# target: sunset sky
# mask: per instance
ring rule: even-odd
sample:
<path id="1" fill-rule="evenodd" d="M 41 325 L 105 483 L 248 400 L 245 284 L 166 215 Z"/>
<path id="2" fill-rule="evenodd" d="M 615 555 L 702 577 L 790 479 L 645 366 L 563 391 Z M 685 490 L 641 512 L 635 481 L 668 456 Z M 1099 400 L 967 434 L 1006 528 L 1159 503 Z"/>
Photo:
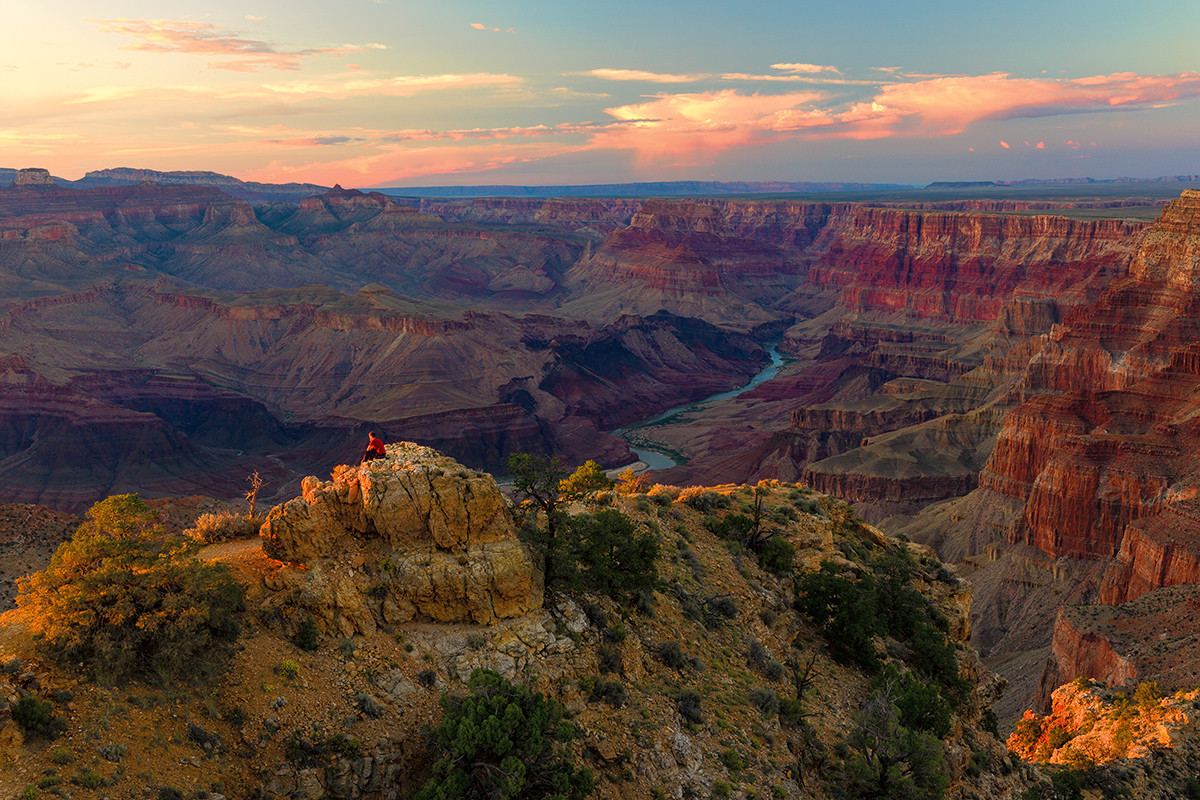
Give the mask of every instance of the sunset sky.
<path id="1" fill-rule="evenodd" d="M 467 184 L 572 184 L 675 180 L 869 181 L 920 184 L 938 180 L 1140 176 L 1200 173 L 1200 1 L 1162 0 L 1149 4 L 1084 0 L 778 2 L 687 0 L 448 0 L 418 3 L 407 0 L 210 0 L 46 0 L 7 3 L 0 38 L 0 167 L 41 166 L 72 180 L 93 169 L 122 166 L 170 170 L 208 169 L 250 180 L 367 186 Z"/>

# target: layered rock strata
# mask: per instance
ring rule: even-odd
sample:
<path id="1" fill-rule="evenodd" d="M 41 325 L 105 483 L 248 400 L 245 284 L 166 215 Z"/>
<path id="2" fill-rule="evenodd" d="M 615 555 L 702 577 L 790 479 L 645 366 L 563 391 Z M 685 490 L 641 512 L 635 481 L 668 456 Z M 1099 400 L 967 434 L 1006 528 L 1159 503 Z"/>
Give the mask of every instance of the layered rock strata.
<path id="1" fill-rule="evenodd" d="M 306 477 L 302 496 L 272 509 L 261 531 L 266 555 L 287 563 L 267 578 L 267 586 L 275 592 L 266 602 L 265 610 L 295 617 L 310 614 L 325 631 L 346 636 L 374 633 L 377 626 L 419 620 L 488 623 L 529 613 L 542 605 L 541 585 L 532 561 L 516 538 L 514 522 L 492 476 L 472 471 L 431 449 L 403 442 L 387 445 L 387 457 L 355 467 L 340 467 L 329 482 Z"/>
<path id="2" fill-rule="evenodd" d="M 1055 623 L 1051 653 L 1041 677 L 1040 698 L 1043 707 L 1048 704 L 1055 688 L 1077 677 L 1089 678 L 1114 686 L 1129 686 L 1145 680 L 1156 680 L 1165 692 L 1195 687 L 1200 676 L 1200 584 L 1191 583 L 1157 589 L 1118 606 L 1093 605 L 1064 607 L 1059 610 Z"/>

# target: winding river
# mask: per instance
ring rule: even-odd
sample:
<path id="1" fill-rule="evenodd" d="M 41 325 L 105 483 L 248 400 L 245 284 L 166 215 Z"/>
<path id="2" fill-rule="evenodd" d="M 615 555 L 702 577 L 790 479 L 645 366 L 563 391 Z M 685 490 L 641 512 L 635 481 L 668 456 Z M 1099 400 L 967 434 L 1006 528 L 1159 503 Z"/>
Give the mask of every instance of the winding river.
<path id="1" fill-rule="evenodd" d="M 640 429 L 657 424 L 677 415 L 696 410 L 705 405 L 734 398 L 776 377 L 779 368 L 784 362 L 778 353 L 776 343 L 767 346 L 770 362 L 746 384 L 738 388 L 713 395 L 702 400 L 675 407 L 636 423 L 609 432 L 630 443 L 631 448 L 648 470 L 663 469 L 675 466 L 679 463 L 673 455 L 664 449 L 655 447 L 640 437 L 636 437 L 636 443 L 630 436 Z"/>

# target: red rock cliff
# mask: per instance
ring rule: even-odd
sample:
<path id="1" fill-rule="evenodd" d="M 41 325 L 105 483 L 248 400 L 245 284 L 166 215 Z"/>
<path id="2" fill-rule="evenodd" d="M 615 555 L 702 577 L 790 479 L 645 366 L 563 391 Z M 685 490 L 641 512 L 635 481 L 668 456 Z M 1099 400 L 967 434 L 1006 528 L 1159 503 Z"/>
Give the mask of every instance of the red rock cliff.
<path id="1" fill-rule="evenodd" d="M 1076 308 L 1050 333 L 1041 352 L 1032 359 L 1020 392 L 1030 399 L 1008 415 L 980 484 L 1025 503 L 1023 519 L 1012 536 L 1055 556 L 1111 558 L 1117 554 L 1130 522 L 1169 506 L 1173 498 L 1166 490 L 1197 485 L 1193 464 L 1200 453 L 1200 368 L 1195 344 L 1200 334 L 1200 193 L 1188 192 L 1167 207 L 1134 256 L 1128 277 L 1111 285 L 1096 304 Z M 1138 552 L 1148 553 L 1144 530 L 1126 550 L 1130 570 Z M 1156 571 L 1146 566 L 1140 573 L 1148 580 L 1139 591 L 1165 584 L 1148 579 Z M 1161 579 L 1191 573 L 1182 567 L 1157 571 Z M 1122 597 L 1115 572 L 1110 578 L 1109 597 Z M 1199 529 L 1195 522 L 1183 516 L 1177 519 L 1184 532 Z"/>

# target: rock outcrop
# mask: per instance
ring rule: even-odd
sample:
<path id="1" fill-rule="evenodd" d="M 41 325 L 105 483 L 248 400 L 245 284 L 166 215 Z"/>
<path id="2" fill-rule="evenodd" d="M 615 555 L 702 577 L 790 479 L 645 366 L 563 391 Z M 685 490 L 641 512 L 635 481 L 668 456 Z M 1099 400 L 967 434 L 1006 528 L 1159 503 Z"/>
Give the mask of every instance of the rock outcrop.
<path id="1" fill-rule="evenodd" d="M 1185 728 L 1194 723 L 1200 690 L 1195 689 L 1165 697 L 1148 694 L 1138 704 L 1130 704 L 1128 698 L 1117 698 L 1100 684 L 1083 679 L 1054 689 L 1049 714 L 1044 717 L 1028 711 L 1008 740 L 1008 748 L 1025 760 L 1077 767 L 1081 764 L 1101 764 L 1121 758 L 1144 758 L 1153 751 L 1170 749 L 1182 743 Z"/>
<path id="2" fill-rule="evenodd" d="M 330 482 L 307 477 L 301 496 L 271 510 L 263 527 L 264 553 L 287 564 L 267 578 L 268 587 L 276 591 L 265 607 L 285 615 L 310 614 L 324 630 L 346 636 L 374 633 L 377 625 L 420 620 L 485 623 L 526 614 L 541 606 L 540 579 L 527 552 L 516 539 L 514 522 L 492 476 L 472 471 L 429 448 L 405 442 L 388 445 L 388 456 L 356 467 L 339 467 Z"/>

